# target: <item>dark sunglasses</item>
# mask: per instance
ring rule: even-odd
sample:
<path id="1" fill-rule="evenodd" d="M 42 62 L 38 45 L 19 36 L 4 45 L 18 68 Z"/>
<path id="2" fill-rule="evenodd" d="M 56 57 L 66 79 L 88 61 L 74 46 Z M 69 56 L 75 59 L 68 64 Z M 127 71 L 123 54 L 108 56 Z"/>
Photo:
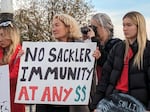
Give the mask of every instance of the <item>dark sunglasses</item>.
<path id="1" fill-rule="evenodd" d="M 8 21 L 0 23 L 0 27 L 6 27 L 10 26 L 13 27 L 13 25 L 11 21 Z"/>

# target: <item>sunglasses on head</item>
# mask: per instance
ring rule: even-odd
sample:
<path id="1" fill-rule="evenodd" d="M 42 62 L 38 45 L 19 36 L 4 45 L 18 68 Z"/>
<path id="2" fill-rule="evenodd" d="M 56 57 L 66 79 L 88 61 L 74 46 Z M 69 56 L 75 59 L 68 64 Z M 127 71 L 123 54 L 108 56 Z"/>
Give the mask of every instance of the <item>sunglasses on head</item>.
<path id="1" fill-rule="evenodd" d="M 10 26 L 13 27 L 13 25 L 11 21 L 8 21 L 0 23 L 0 27 L 6 27 Z"/>

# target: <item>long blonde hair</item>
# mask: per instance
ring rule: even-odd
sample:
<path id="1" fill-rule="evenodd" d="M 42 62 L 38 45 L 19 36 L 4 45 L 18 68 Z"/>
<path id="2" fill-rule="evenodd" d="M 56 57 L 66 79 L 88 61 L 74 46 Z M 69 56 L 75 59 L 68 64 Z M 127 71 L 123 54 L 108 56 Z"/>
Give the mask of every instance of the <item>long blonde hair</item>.
<path id="1" fill-rule="evenodd" d="M 8 64 L 10 62 L 11 58 L 11 57 L 15 51 L 16 48 L 19 43 L 20 45 L 20 34 L 18 29 L 14 24 L 13 26 L 9 26 L 3 27 L 5 26 L 0 27 L 0 29 L 2 29 L 6 35 L 7 34 L 8 34 L 10 39 L 11 39 L 11 43 L 9 47 L 8 47 L 6 52 L 5 48 L 3 48 L 4 50 L 3 49 L 3 54 L 2 63 L 4 64 Z"/>
<path id="2" fill-rule="evenodd" d="M 139 69 L 143 68 L 143 58 L 144 50 L 146 46 L 147 36 L 146 27 L 146 23 L 144 17 L 141 13 L 134 11 L 130 12 L 128 12 L 123 18 L 123 19 L 128 18 L 130 18 L 137 27 L 137 36 L 138 50 L 135 56 L 134 61 L 134 65 L 138 67 Z M 129 43 L 127 39 L 126 38 L 125 44 L 126 42 L 126 49 L 125 54 L 126 56 L 129 48 Z"/>
<path id="3" fill-rule="evenodd" d="M 77 22 L 72 16 L 65 14 L 57 14 L 52 18 L 54 19 L 58 19 L 63 23 L 64 23 L 65 26 L 69 27 L 69 34 L 68 38 L 71 39 L 80 39 L 82 35 L 81 34 L 80 28 Z"/>

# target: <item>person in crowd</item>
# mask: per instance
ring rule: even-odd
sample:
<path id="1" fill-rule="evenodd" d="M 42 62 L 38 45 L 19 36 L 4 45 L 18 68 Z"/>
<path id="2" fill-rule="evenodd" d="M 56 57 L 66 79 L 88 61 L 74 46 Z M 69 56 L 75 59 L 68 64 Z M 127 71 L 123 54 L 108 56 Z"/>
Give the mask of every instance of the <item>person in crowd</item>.
<path id="1" fill-rule="evenodd" d="M 99 81 L 101 77 L 101 69 L 103 65 L 107 58 L 107 56 L 112 47 L 117 43 L 121 41 L 119 38 L 115 38 L 114 35 L 114 26 L 110 18 L 107 14 L 103 13 L 96 13 L 96 14 L 92 16 L 91 21 L 91 26 L 95 27 L 90 29 L 95 29 L 94 30 L 94 34 L 92 30 L 89 31 L 88 34 L 89 38 L 91 38 L 92 42 L 97 42 L 101 55 L 99 59 L 97 61 L 97 77 Z M 95 30 L 96 27 L 96 32 Z"/>
<path id="2" fill-rule="evenodd" d="M 92 16 L 91 21 L 91 25 L 87 26 L 85 26 L 81 27 L 82 37 L 83 41 L 86 42 L 95 42 L 97 43 L 97 47 L 99 51 L 99 53 L 94 53 L 96 54 L 94 55 L 99 54 L 99 57 L 97 59 L 95 64 L 96 70 L 94 73 L 93 79 L 92 82 L 91 92 L 90 96 L 92 96 L 93 96 L 96 89 L 96 86 L 101 77 L 101 70 L 103 65 L 107 58 L 107 56 L 111 48 L 117 43 L 122 40 L 115 38 L 114 37 L 114 27 L 110 18 L 107 14 L 103 13 L 96 13 L 96 14 Z M 91 100 L 92 97 L 89 99 Z"/>
<path id="3" fill-rule="evenodd" d="M 4 65 L 8 64 L 9 66 L 10 83 L 10 92 L 11 108 L 11 112 L 25 112 L 25 105 L 23 104 L 18 104 L 14 102 L 15 95 L 16 89 L 17 80 L 19 67 L 20 61 L 20 56 L 21 56 L 23 52 L 21 48 L 20 40 L 20 36 L 19 31 L 17 27 L 13 22 L 14 21 L 7 20 L 0 22 L 0 65 Z"/>
<path id="4" fill-rule="evenodd" d="M 115 38 L 114 35 L 114 27 L 112 22 L 110 18 L 107 14 L 103 13 L 97 13 L 93 15 L 91 19 L 91 26 L 90 24 L 88 28 L 91 29 L 86 33 L 88 37 L 91 41 L 92 42 L 96 42 L 97 44 L 98 50 L 99 48 L 100 53 L 96 53 L 94 54 L 99 54 L 99 58 L 96 59 L 95 68 L 96 66 L 96 71 L 94 76 L 93 77 L 91 93 L 91 97 L 89 102 L 91 102 L 92 99 L 91 99 L 94 94 L 96 90 L 96 86 L 98 82 L 101 78 L 101 73 L 103 65 L 107 58 L 107 56 L 112 47 L 117 43 L 121 41 L 119 38 Z M 86 31 L 82 29 L 82 34 Z"/>
<path id="5" fill-rule="evenodd" d="M 53 35 L 57 42 L 82 42 L 81 37 L 82 36 L 81 33 L 80 28 L 77 22 L 72 16 L 65 14 L 58 14 L 53 17 L 52 27 L 52 31 Z M 43 104 L 45 105 L 37 104 L 36 107 L 36 112 L 71 112 L 70 107 L 72 106 L 64 105 L 65 106 L 59 105 L 51 105 Z M 76 106 L 76 110 L 79 110 L 77 109 L 78 107 Z M 87 111 L 85 110 L 84 110 L 82 111 Z M 87 109 L 88 111 L 88 108 Z"/>
<path id="6" fill-rule="evenodd" d="M 102 75 L 101 79 L 99 82 L 97 86 L 96 92 L 93 97 L 92 101 L 89 106 L 90 110 L 95 112 L 98 102 L 104 98 L 114 93 L 121 93 L 128 94 L 132 96 L 141 102 L 145 106 L 148 111 L 150 111 L 150 96 L 149 98 L 150 90 L 150 42 L 147 38 L 146 25 L 145 20 L 142 14 L 136 11 L 133 11 L 126 13 L 123 18 L 123 30 L 125 38 L 125 41 L 122 41 L 118 43 L 112 48 L 104 65 L 103 64 Z"/>

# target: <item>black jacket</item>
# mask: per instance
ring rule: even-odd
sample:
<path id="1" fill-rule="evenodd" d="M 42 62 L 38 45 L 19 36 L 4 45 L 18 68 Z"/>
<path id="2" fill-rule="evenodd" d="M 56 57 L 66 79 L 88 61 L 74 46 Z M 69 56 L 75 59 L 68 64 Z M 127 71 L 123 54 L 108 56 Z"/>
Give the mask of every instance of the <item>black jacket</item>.
<path id="1" fill-rule="evenodd" d="M 110 53 L 103 67 L 102 74 L 102 78 L 99 82 L 96 89 L 96 92 L 92 99 L 92 103 L 89 105 L 90 109 L 91 110 L 95 109 L 99 101 L 106 96 L 108 96 L 112 93 L 115 88 L 117 83 L 120 78 L 121 73 L 123 68 L 124 59 L 125 47 L 125 43 L 122 41 L 115 45 L 110 52 Z M 133 66 L 133 57 L 134 59 L 136 52 L 137 54 L 138 47 L 137 42 L 133 43 L 133 45 L 129 46 L 132 48 L 133 52 L 133 56 L 129 62 L 128 81 L 129 79 L 128 83 L 129 95 L 133 96 L 134 97 L 144 104 L 147 109 L 150 110 L 150 41 L 147 41 L 146 47 L 144 52 L 143 63 L 143 67 L 140 71 L 136 66 Z"/>
<path id="2" fill-rule="evenodd" d="M 109 53 L 109 52 L 115 44 L 121 41 L 119 38 L 111 38 L 104 44 L 106 45 L 101 45 L 99 39 L 98 39 L 95 37 L 90 38 L 92 39 L 92 42 L 96 42 L 97 44 L 97 48 L 98 46 L 101 53 L 101 57 L 97 60 L 97 65 L 101 66 L 102 67 L 106 60 Z"/>

